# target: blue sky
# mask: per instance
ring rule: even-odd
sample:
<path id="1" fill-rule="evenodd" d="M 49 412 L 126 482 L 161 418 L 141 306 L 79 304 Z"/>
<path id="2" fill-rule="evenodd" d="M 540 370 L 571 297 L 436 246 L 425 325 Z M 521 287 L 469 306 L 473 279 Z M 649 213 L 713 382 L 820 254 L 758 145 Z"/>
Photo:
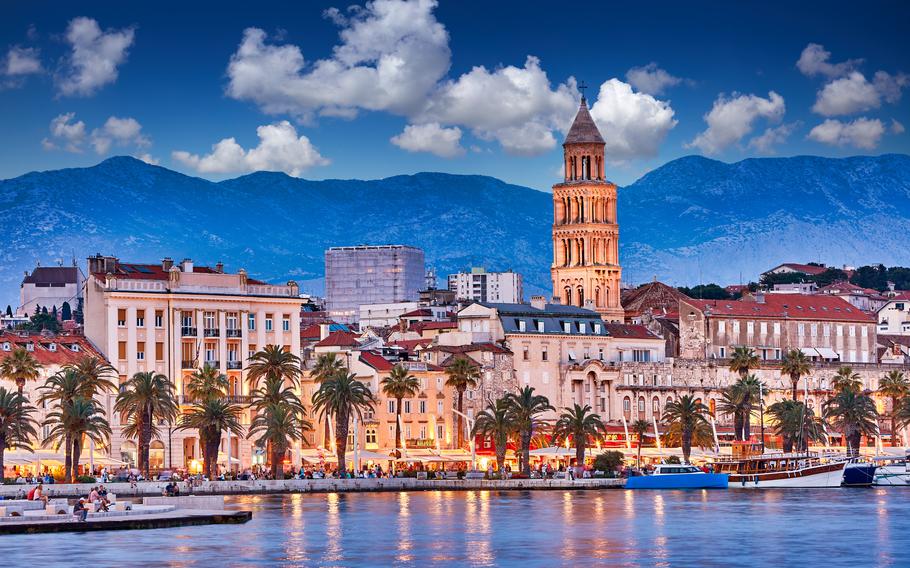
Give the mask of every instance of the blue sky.
<path id="1" fill-rule="evenodd" d="M 136 155 L 186 173 L 218 180 L 265 168 L 310 178 L 375 178 L 427 170 L 489 175 L 544 190 L 557 180 L 563 135 L 578 104 L 577 81 L 585 81 L 593 113 L 608 143 L 609 177 L 623 185 L 673 158 L 695 153 L 731 162 L 753 156 L 810 154 L 830 156 L 907 152 L 910 145 L 908 102 L 910 37 L 906 30 L 910 8 L 897 2 L 741 3 L 585 3 L 443 1 L 402 2 L 383 0 L 353 8 L 343 3 L 259 1 L 255 4 L 224 2 L 16 2 L 5 7 L 0 34 L 0 179 L 31 171 L 90 165 L 114 154 Z"/>

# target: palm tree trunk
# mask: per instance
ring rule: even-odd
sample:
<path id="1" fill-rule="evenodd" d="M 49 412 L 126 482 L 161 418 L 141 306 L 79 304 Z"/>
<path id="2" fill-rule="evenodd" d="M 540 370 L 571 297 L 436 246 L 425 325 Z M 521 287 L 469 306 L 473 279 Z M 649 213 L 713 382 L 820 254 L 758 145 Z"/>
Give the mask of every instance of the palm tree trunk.
<path id="1" fill-rule="evenodd" d="M 402 454 L 399 450 L 400 446 L 401 434 L 401 412 L 402 398 L 396 398 L 396 417 L 395 438 L 395 442 L 394 446 L 395 450 L 395 457 L 400 458 Z"/>
<path id="2" fill-rule="evenodd" d="M 583 476 L 584 468 L 584 459 L 585 449 L 586 445 L 583 437 L 576 440 L 576 469 L 575 475 L 576 479 Z"/>
<path id="3" fill-rule="evenodd" d="M 64 443 L 64 451 L 65 455 L 64 466 L 64 483 L 73 483 L 72 472 L 72 449 L 73 445 L 72 438 L 72 434 L 68 432 L 65 436 Z"/>
<path id="4" fill-rule="evenodd" d="M 684 462 L 688 464 L 691 453 L 691 445 L 692 433 L 690 428 L 684 428 L 682 432 L 681 441 L 682 450 L 684 459 Z"/>
<path id="5" fill-rule="evenodd" d="M 206 474 L 209 480 L 215 479 L 215 473 L 217 469 L 217 459 L 220 442 L 220 431 L 216 432 L 211 432 L 206 436 L 207 440 L 205 446 L 207 455 L 204 458 Z"/>
<path id="6" fill-rule="evenodd" d="M 530 462 L 529 464 L 530 454 L 531 432 L 530 428 L 521 432 L 522 458 L 522 474 L 529 477 L 530 475 Z"/>
<path id="7" fill-rule="evenodd" d="M 798 401 L 798 387 L 799 375 L 795 376 L 791 375 L 791 397 L 794 401 Z"/>
<path id="8" fill-rule="evenodd" d="M 345 475 L 347 471 L 345 457 L 349 428 L 349 412 L 343 412 L 336 415 L 336 426 L 335 430 L 336 454 L 338 462 L 338 468 L 339 476 Z"/>
<path id="9" fill-rule="evenodd" d="M 150 465 L 150 460 L 151 426 L 150 413 L 146 411 L 143 414 L 141 428 L 140 426 L 139 446 L 138 450 L 139 454 L 138 459 L 140 472 L 144 475 L 146 479 L 149 479 Z"/>
<path id="10" fill-rule="evenodd" d="M 641 467 L 641 457 L 642 441 L 640 436 L 639 438 L 637 452 L 637 462 L 638 468 L 640 471 Z"/>
<path id="11" fill-rule="evenodd" d="M 456 436 L 457 448 L 461 449 L 464 443 L 463 436 L 463 427 L 462 423 L 463 417 L 463 398 L 464 390 L 458 389 L 458 393 L 457 404 L 459 413 L 456 417 Z"/>
<path id="12" fill-rule="evenodd" d="M 273 443 L 271 447 L 272 475 L 273 479 L 279 479 L 279 472 L 283 467 L 283 457 L 284 451 L 280 451 L 276 444 Z"/>
<path id="13" fill-rule="evenodd" d="M 83 438 L 82 434 L 75 436 L 72 442 L 73 449 L 72 450 L 72 478 L 74 482 L 78 479 L 78 467 L 82 452 Z"/>
<path id="14" fill-rule="evenodd" d="M 23 394 L 24 389 L 25 381 L 24 379 L 16 379 L 16 383 L 19 396 L 21 397 L 25 396 Z"/>
<path id="15" fill-rule="evenodd" d="M 2 478 L 2 473 L 4 470 L 5 465 L 4 462 L 4 455 L 7 448 L 5 440 L 3 437 L 0 437 L 0 478 Z"/>
<path id="16" fill-rule="evenodd" d="M 898 403 L 898 397 L 892 397 L 891 402 L 892 402 L 891 409 L 891 447 L 897 447 L 898 445 L 897 429 L 896 422 L 897 424 L 896 418 Z"/>
<path id="17" fill-rule="evenodd" d="M 497 466 L 499 470 L 500 474 L 500 478 L 502 478 L 505 471 L 505 456 L 507 448 L 507 444 L 504 439 L 501 444 L 496 442 L 496 449 L 495 447 L 496 454 Z"/>

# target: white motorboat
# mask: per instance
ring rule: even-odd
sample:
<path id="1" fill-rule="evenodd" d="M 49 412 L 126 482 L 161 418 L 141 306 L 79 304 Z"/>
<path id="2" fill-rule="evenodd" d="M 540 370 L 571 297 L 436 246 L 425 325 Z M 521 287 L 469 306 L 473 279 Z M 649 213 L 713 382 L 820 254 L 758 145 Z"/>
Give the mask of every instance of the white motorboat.
<path id="1" fill-rule="evenodd" d="M 897 456 L 877 456 L 872 459 L 874 463 L 878 464 L 874 479 L 874 486 L 910 486 L 910 456 L 899 457 Z"/>

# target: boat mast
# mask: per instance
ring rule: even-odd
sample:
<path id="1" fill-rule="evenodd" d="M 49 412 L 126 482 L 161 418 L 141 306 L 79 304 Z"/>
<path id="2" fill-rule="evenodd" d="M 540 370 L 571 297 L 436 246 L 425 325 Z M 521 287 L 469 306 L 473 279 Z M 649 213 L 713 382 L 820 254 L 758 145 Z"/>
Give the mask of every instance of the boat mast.
<path id="1" fill-rule="evenodd" d="M 764 417 L 763 394 L 763 384 L 759 380 L 760 400 L 760 422 L 761 444 L 762 454 L 766 453 L 765 452 L 765 440 Z"/>

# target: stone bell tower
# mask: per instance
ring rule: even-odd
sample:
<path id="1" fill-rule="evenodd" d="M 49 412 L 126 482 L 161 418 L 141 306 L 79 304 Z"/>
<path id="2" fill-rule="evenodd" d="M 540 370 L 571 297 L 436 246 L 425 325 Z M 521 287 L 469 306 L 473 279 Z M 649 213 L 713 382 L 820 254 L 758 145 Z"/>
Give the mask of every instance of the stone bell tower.
<path id="1" fill-rule="evenodd" d="M 616 214 L 616 185 L 604 179 L 604 140 L 589 112 L 584 95 L 577 114 L 564 142 L 564 181 L 553 186 L 554 222 L 552 231 L 554 256 L 551 272 L 554 298 L 559 298 L 562 304 L 593 308 L 607 321 L 623 322 L 624 314 L 620 301 L 621 267 L 619 263 L 618 246 L 619 231 Z"/>

